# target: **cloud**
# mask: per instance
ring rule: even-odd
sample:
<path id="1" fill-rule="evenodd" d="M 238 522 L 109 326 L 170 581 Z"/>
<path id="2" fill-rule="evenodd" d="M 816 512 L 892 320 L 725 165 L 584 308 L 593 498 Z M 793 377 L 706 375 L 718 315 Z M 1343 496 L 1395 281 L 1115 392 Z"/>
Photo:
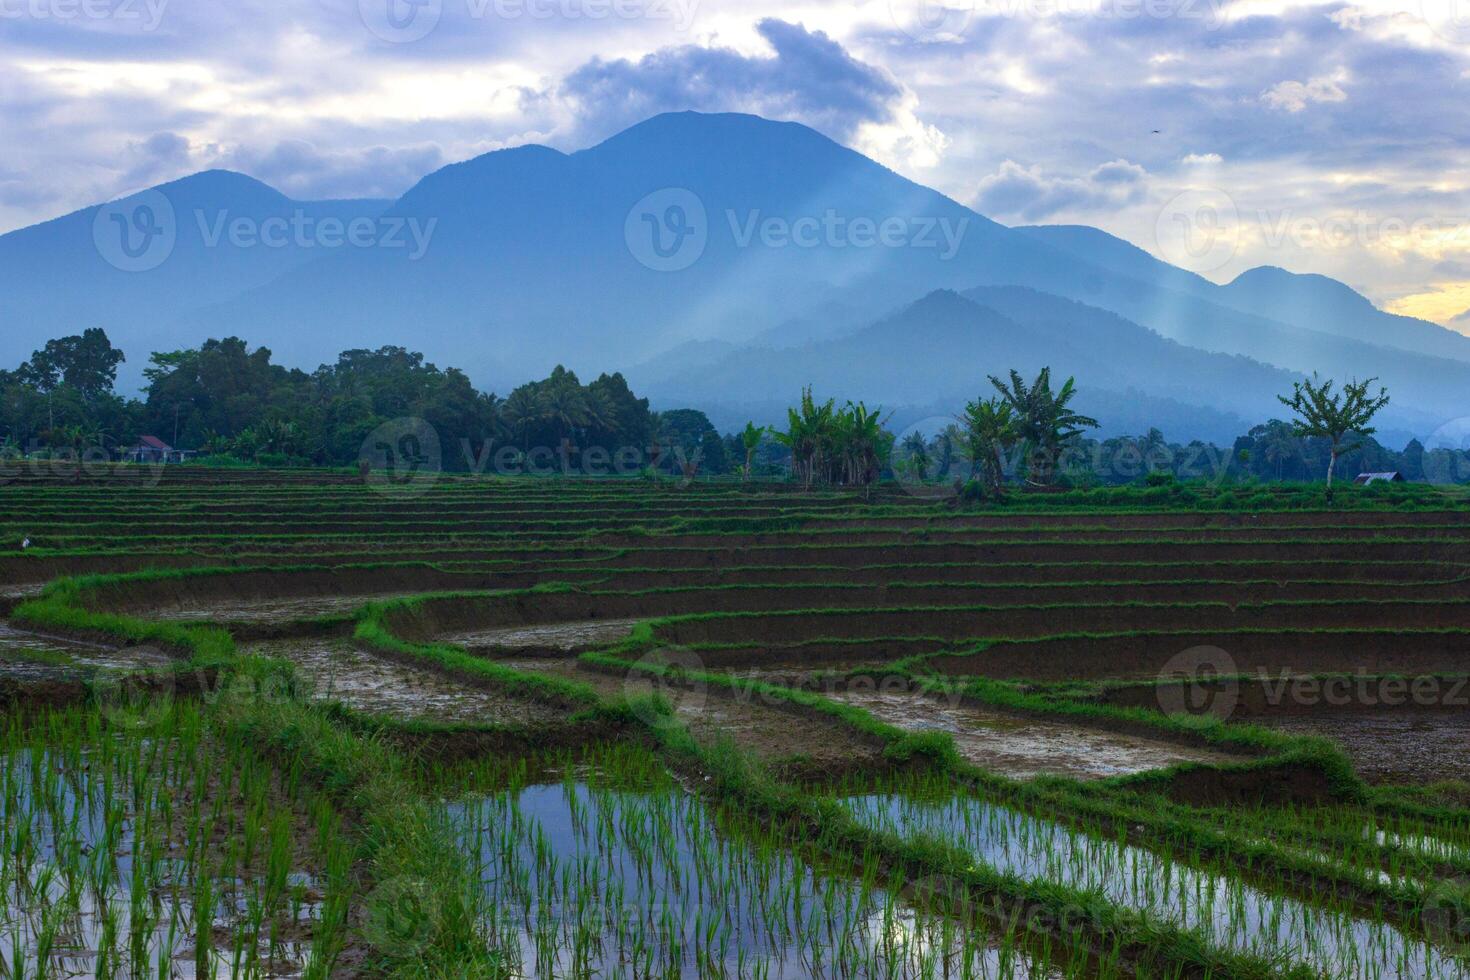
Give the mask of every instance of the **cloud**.
<path id="1" fill-rule="evenodd" d="M 747 57 L 731 48 L 688 45 L 660 49 L 635 61 L 594 59 L 567 75 L 556 93 L 572 105 L 582 129 L 603 136 L 660 112 L 689 109 L 712 111 L 741 111 L 804 122 L 839 140 L 847 140 L 864 124 L 890 123 L 904 91 L 887 72 L 857 60 L 827 34 L 769 17 L 758 22 L 756 31 L 774 53 Z"/>
<path id="2" fill-rule="evenodd" d="M 1264 92 L 1260 98 L 1269 106 L 1292 113 L 1302 112 L 1311 103 L 1336 103 L 1346 101 L 1347 96 L 1339 84 L 1340 79 L 1332 77 L 1315 77 L 1304 83 L 1299 81 L 1283 81 Z"/>
<path id="3" fill-rule="evenodd" d="M 1223 158 L 1220 154 L 1214 153 L 1197 154 L 1191 153 L 1182 158 L 1181 163 L 1186 166 L 1198 166 L 1217 165 L 1223 163 Z"/>
<path id="4" fill-rule="evenodd" d="M 247 173 L 298 199 L 316 199 L 342 197 L 392 198 L 446 162 L 442 149 L 434 144 L 394 147 L 382 145 L 333 149 L 319 147 L 305 140 L 283 140 L 263 150 L 242 146 L 214 156 L 212 164 Z"/>
<path id="5" fill-rule="evenodd" d="M 1080 177 L 1046 176 L 1039 167 L 1027 168 L 1007 158 L 997 172 L 982 179 L 975 201 L 976 209 L 988 215 L 1032 221 L 1042 220 L 1061 212 L 1081 212 L 1114 209 L 1141 201 L 1146 194 L 1149 175 L 1143 167 L 1121 159 L 1102 164 Z"/>

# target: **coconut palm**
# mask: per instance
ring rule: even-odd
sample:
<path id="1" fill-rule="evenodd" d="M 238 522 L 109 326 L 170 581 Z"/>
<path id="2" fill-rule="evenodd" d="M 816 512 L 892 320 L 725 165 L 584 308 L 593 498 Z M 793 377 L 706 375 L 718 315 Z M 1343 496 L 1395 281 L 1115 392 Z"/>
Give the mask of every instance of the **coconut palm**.
<path id="1" fill-rule="evenodd" d="M 921 432 L 915 431 L 905 436 L 901 444 L 906 470 L 915 482 L 921 482 L 928 471 L 930 464 L 927 441 Z"/>
<path id="2" fill-rule="evenodd" d="M 529 451 L 529 442 L 530 434 L 540 416 L 541 409 L 535 394 L 528 386 L 515 389 L 501 406 L 501 415 L 512 438 L 520 437 L 523 451 Z"/>
<path id="3" fill-rule="evenodd" d="M 766 427 L 756 427 L 753 422 L 748 421 L 739 438 L 745 453 L 745 460 L 743 472 L 744 480 L 748 482 L 751 478 L 753 467 L 754 456 L 763 438 L 767 431 Z"/>

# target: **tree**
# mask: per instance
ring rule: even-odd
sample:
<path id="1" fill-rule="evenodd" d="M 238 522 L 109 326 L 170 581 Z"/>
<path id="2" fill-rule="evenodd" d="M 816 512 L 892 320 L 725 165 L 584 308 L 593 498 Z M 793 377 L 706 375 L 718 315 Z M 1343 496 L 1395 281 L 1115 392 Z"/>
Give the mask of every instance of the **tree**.
<path id="1" fill-rule="evenodd" d="M 968 403 L 961 421 L 965 426 L 966 453 L 987 490 L 999 494 L 1004 482 L 1004 458 L 1019 439 L 1016 414 L 1011 404 L 1005 399 L 993 397 L 987 400 L 978 399 Z"/>
<path id="2" fill-rule="evenodd" d="M 904 437 L 900 445 L 904 458 L 904 468 L 912 477 L 915 482 L 922 482 L 930 467 L 930 461 L 927 441 L 922 432 L 915 430 Z"/>
<path id="3" fill-rule="evenodd" d="M 1283 475 L 1283 464 L 1288 460 L 1294 459 L 1300 455 L 1299 438 L 1292 426 L 1277 419 L 1267 423 L 1266 430 L 1262 437 L 1264 441 L 1261 452 L 1264 461 L 1275 466 L 1276 477 L 1279 481 Z"/>
<path id="4" fill-rule="evenodd" d="M 1313 378 L 1294 383 L 1292 397 L 1277 396 L 1280 401 L 1298 415 L 1292 425 L 1298 436 L 1329 439 L 1330 451 L 1326 482 L 1330 491 L 1337 461 L 1340 456 L 1359 447 L 1363 439 L 1377 430 L 1367 424 L 1389 401 L 1387 390 L 1381 386 L 1375 396 L 1369 390 L 1377 378 L 1345 383 L 1340 394 L 1332 394 L 1334 383 L 1331 379 L 1319 382 L 1314 372 Z M 1349 436 L 1357 437 L 1352 441 L 1348 441 Z"/>
<path id="5" fill-rule="evenodd" d="M 788 409 L 788 427 L 786 432 L 777 431 L 773 434 L 776 440 L 791 451 L 793 476 L 809 489 L 823 468 L 823 451 L 830 442 L 834 403 L 832 399 L 820 405 L 815 402 L 810 386 L 803 389 L 798 408 Z"/>
<path id="6" fill-rule="evenodd" d="M 1065 445 L 1087 428 L 1096 428 L 1097 420 L 1079 414 L 1066 407 L 1075 395 L 1075 379 L 1070 377 L 1057 392 L 1053 393 L 1050 384 L 1050 368 L 1045 366 L 1029 387 L 1016 370 L 1011 369 L 1009 386 L 994 376 L 988 378 L 1017 416 L 1016 428 L 1031 450 L 1032 460 L 1028 474 L 1036 484 L 1048 485 L 1052 482 L 1059 456 Z"/>
<path id="7" fill-rule="evenodd" d="M 744 480 L 748 482 L 751 478 L 755 453 L 767 431 L 766 427 L 758 427 L 752 422 L 748 421 L 743 431 L 739 434 L 740 442 L 745 454 L 745 461 L 743 471 Z"/>
<path id="8" fill-rule="evenodd" d="M 104 330 L 90 327 L 81 334 L 48 341 L 42 350 L 34 352 L 30 361 L 21 368 L 22 379 L 47 394 L 61 384 L 75 389 L 87 401 L 93 401 L 112 392 L 118 367 L 125 359 L 123 353 L 112 346 Z"/>

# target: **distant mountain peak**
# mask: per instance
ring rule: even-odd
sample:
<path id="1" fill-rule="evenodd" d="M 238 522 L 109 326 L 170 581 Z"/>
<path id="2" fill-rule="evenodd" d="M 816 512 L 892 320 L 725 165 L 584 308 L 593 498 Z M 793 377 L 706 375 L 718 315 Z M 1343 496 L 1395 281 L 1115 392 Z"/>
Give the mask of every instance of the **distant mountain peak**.
<path id="1" fill-rule="evenodd" d="M 1372 307 L 1372 302 L 1341 281 L 1317 273 L 1296 273 L 1276 266 L 1262 265 L 1243 271 L 1226 288 L 1259 289 L 1296 289 L 1313 291 L 1322 299 L 1331 299 L 1337 302 L 1358 306 Z"/>

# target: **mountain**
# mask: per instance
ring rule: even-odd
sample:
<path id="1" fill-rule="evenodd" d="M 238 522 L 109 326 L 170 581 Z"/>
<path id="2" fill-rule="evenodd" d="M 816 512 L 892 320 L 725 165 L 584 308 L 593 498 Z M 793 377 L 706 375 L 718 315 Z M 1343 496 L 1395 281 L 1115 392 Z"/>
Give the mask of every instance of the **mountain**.
<path id="1" fill-rule="evenodd" d="M 375 217 L 390 201 L 297 202 L 249 176 L 223 171 L 208 171 L 162 185 L 110 204 L 90 207 L 50 221 L 0 236 L 0 322 L 5 325 L 0 351 L 7 366 L 23 359 L 52 337 L 103 325 L 130 356 L 123 376 L 139 379 L 149 351 L 197 344 L 205 338 L 170 326 L 179 316 L 263 285 L 315 257 L 311 239 L 295 232 L 293 227 L 318 227 L 325 218 L 347 223 L 361 217 Z M 269 240 L 242 247 L 246 230 L 264 231 Z M 122 231 L 126 230 L 137 255 L 131 258 L 122 248 Z M 115 220 L 152 215 L 153 224 Z"/>
<path id="2" fill-rule="evenodd" d="M 1018 251 L 1036 265 L 1068 264 L 1071 260 L 910 181 L 805 127 L 734 114 L 676 113 L 655 117 L 587 150 L 567 155 L 538 145 L 495 152 L 431 173 L 392 205 L 386 215 L 435 222 L 433 240 L 421 261 L 370 249 L 329 255 L 180 324 L 183 331 L 246 331 L 291 360 L 310 361 L 335 354 L 348 323 L 354 345 L 401 342 L 408 329 L 432 359 L 463 364 L 475 375 L 481 353 L 492 349 L 530 374 L 564 361 L 584 371 L 631 363 L 688 340 L 742 340 L 767 329 L 839 307 L 870 310 L 895 307 L 937 287 L 973 286 L 976 270 Z M 666 246 L 687 245 L 688 264 L 670 271 L 651 245 L 654 232 Z M 670 207 L 698 227 L 694 238 L 679 237 Z M 876 229 L 885 222 L 898 224 L 893 245 L 876 243 Z"/>
<path id="3" fill-rule="evenodd" d="M 664 380 L 649 382 L 648 393 L 662 403 L 711 404 L 717 413 L 744 403 L 764 411 L 757 422 L 778 422 L 800 386 L 811 383 L 819 397 L 844 397 L 852 393 L 910 418 L 931 407 L 935 414 L 953 415 L 964 402 L 989 392 L 986 373 L 1004 375 L 1010 366 L 1029 376 L 1049 364 L 1057 377 L 1078 376 L 1078 404 L 1104 422 L 1103 435 L 1137 433 L 1155 424 L 1174 434 L 1229 440 L 1272 412 L 1277 394 L 1289 390 L 1295 375 L 1248 359 L 1190 349 L 1106 311 L 1020 287 L 983 287 L 960 293 L 938 290 L 895 313 L 831 339 L 784 350 L 751 346 Z"/>
<path id="4" fill-rule="evenodd" d="M 1224 286 L 1158 260 L 1136 246 L 1094 228 L 1079 226 L 1029 226 L 1017 229 L 1032 238 L 1068 252 L 1092 264 L 1156 288 L 1187 294 L 1220 306 L 1298 328 L 1430 356 L 1470 362 L 1470 337 L 1428 321 L 1387 313 L 1342 282 L 1317 274 L 1296 274 L 1270 265 L 1249 269 Z"/>
<path id="5" fill-rule="evenodd" d="M 1027 346 L 1023 338 L 975 349 L 993 358 L 1043 356 L 1070 330 L 1106 333 L 1099 311 L 1151 331 L 1179 349 L 1147 356 L 1182 373 L 1149 379 L 1102 344 L 1076 370 L 1097 391 L 1146 391 L 1172 402 L 1256 421 L 1263 375 L 1219 388 L 1192 386 L 1183 348 L 1242 357 L 1289 372 L 1380 377 L 1395 396 L 1396 426 L 1425 434 L 1465 412 L 1470 363 L 1457 356 L 1465 340 L 1430 324 L 1385 314 L 1333 281 L 1258 269 L 1225 287 L 1172 267 L 1094 228 L 1007 228 L 802 126 L 735 114 L 672 113 L 655 117 L 575 154 L 533 145 L 494 152 L 431 172 L 395 202 L 296 202 L 245 176 L 215 171 L 160 186 L 123 202 L 0 236 L 0 364 L 17 363 L 48 338 L 89 326 L 104 326 L 130 356 L 123 380 L 135 380 L 148 352 L 233 334 L 273 349 L 277 361 L 310 369 L 350 347 L 408 344 L 437 363 L 463 367 L 481 385 L 542 374 L 559 362 L 583 373 L 647 364 L 647 377 L 667 390 L 732 360 L 779 361 L 746 349 L 847 351 L 840 395 L 878 400 L 860 386 L 895 370 L 897 348 L 867 355 L 852 339 L 882 317 L 936 291 L 1018 286 L 1087 307 L 1066 308 L 996 292 L 993 327 L 1047 339 Z M 156 212 L 172 214 L 177 239 L 160 261 L 141 267 L 111 242 L 152 222 Z M 295 218 L 313 230 L 273 245 L 225 233 L 237 220 L 248 230 Z M 964 364 L 971 398 L 978 378 L 1012 365 L 990 360 Z M 787 386 L 769 397 L 789 401 L 800 379 L 783 371 Z M 724 384 L 736 410 L 755 396 Z M 343 225 L 366 225 L 361 239 L 343 240 Z M 932 403 L 934 393 L 905 389 L 916 405 Z M 1047 317 L 1027 314 L 1027 301 L 1045 305 Z"/>

